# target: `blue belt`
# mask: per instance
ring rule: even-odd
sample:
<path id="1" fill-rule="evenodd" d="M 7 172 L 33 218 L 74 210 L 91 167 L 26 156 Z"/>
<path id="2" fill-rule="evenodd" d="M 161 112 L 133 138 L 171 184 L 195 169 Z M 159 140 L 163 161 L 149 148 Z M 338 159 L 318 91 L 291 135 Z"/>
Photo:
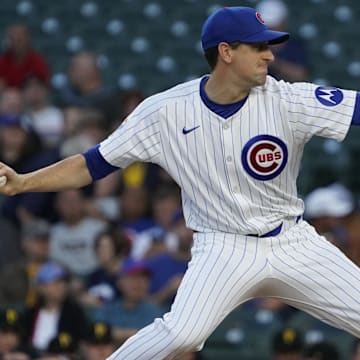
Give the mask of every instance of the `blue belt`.
<path id="1" fill-rule="evenodd" d="M 247 234 L 247 236 L 259 237 L 260 238 L 276 236 L 279 234 L 280 234 L 282 227 L 283 224 L 282 223 L 274 229 L 262 235 L 254 234 Z"/>
<path id="2" fill-rule="evenodd" d="M 262 235 L 254 234 L 247 234 L 247 236 L 252 236 L 262 238 L 276 236 L 280 234 L 282 229 L 283 224 L 282 223 L 274 229 Z M 300 215 L 296 217 L 296 223 L 297 223 L 301 220 L 302 216 Z"/>

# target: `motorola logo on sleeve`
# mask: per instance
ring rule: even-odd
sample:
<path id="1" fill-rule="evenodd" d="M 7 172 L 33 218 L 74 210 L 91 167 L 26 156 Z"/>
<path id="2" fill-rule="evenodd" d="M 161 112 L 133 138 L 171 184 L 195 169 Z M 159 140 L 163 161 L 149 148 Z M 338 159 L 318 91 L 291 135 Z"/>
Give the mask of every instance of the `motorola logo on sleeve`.
<path id="1" fill-rule="evenodd" d="M 315 89 L 315 95 L 318 101 L 322 104 L 330 107 L 335 106 L 341 103 L 344 97 L 343 93 L 340 89 L 332 87 L 320 86 Z"/>

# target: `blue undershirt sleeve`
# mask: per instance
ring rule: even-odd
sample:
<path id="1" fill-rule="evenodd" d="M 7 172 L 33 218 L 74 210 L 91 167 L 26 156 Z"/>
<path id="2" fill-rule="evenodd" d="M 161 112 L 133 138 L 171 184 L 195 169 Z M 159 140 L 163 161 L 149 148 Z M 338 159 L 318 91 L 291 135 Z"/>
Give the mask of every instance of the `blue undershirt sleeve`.
<path id="1" fill-rule="evenodd" d="M 86 163 L 93 181 L 95 181 L 105 177 L 111 173 L 119 169 L 118 167 L 114 166 L 107 162 L 101 154 L 99 150 L 99 144 L 95 146 L 82 153 L 86 160 Z"/>
<path id="2" fill-rule="evenodd" d="M 355 104 L 354 111 L 351 123 L 351 125 L 360 125 L 360 94 L 358 91 L 356 95 L 356 100 Z"/>

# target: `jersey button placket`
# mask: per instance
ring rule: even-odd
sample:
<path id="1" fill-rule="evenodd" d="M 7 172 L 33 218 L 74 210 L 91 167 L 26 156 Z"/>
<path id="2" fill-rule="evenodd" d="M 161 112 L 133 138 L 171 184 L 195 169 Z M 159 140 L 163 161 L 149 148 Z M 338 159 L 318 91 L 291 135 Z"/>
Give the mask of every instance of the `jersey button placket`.
<path id="1" fill-rule="evenodd" d="M 230 187 L 234 193 L 239 193 L 239 188 L 237 180 L 235 173 L 236 173 L 234 166 L 233 152 L 234 150 L 232 146 L 231 133 L 228 131 L 231 127 L 231 123 L 227 122 L 222 126 L 224 133 L 224 143 L 225 141 L 224 148 L 225 154 L 224 158 L 228 174 L 229 174 Z"/>

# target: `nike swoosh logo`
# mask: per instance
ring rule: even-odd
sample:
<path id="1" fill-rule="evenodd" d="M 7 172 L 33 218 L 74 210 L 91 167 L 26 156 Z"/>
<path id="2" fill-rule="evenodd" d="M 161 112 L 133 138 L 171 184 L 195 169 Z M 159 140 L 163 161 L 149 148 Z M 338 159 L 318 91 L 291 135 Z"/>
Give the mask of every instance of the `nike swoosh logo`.
<path id="1" fill-rule="evenodd" d="M 200 125 L 189 129 L 186 129 L 185 126 L 182 130 L 182 131 L 184 135 L 188 134 L 193 131 L 200 127 Z"/>

